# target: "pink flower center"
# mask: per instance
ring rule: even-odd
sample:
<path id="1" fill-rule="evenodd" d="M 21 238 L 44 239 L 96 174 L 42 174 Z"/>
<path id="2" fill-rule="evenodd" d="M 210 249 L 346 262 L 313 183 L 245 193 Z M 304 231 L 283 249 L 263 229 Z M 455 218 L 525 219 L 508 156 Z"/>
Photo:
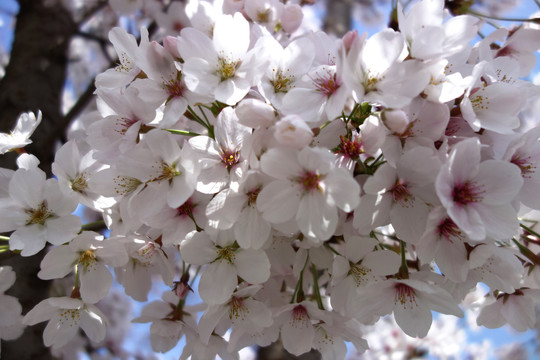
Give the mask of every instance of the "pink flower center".
<path id="1" fill-rule="evenodd" d="M 325 69 L 325 71 L 322 75 L 317 72 L 317 78 L 313 79 L 312 80 L 316 90 L 320 92 L 329 97 L 336 92 L 341 85 L 339 79 L 337 79 L 336 73 L 329 69 Z"/>
<path id="2" fill-rule="evenodd" d="M 247 194 L 248 198 L 248 206 L 250 206 L 255 205 L 259 192 L 260 194 L 261 188 L 259 187 L 249 191 Z"/>
<path id="3" fill-rule="evenodd" d="M 133 119 L 122 117 L 124 118 L 117 119 L 116 124 L 119 128 L 120 129 L 114 130 L 122 135 L 124 135 L 130 127 L 139 121 L 137 118 L 131 118 Z"/>
<path id="4" fill-rule="evenodd" d="M 304 171 L 303 175 L 301 176 L 297 179 L 298 183 L 300 183 L 303 188 L 305 193 L 311 192 L 315 190 L 323 191 L 320 183 L 321 177 L 321 175 L 311 171 Z"/>
<path id="5" fill-rule="evenodd" d="M 240 156 L 239 152 L 240 151 L 227 149 L 228 150 L 222 150 L 221 155 L 221 159 L 223 164 L 224 164 L 228 171 L 235 165 L 239 163 L 239 160 Z"/>
<path id="6" fill-rule="evenodd" d="M 359 136 L 353 139 L 349 139 L 341 135 L 340 137 L 341 141 L 340 145 L 338 147 L 337 153 L 342 154 L 347 157 L 353 160 L 358 159 L 359 155 L 363 153 L 362 144 Z"/>
<path id="7" fill-rule="evenodd" d="M 418 306 L 416 302 L 415 295 L 415 290 L 409 286 L 405 284 L 401 283 L 395 283 L 395 304 L 399 303 L 404 306 L 410 305 L 411 309 L 413 306 Z"/>
<path id="8" fill-rule="evenodd" d="M 306 328 L 309 323 L 309 317 L 307 311 L 307 309 L 302 305 L 298 305 L 293 308 L 292 313 L 292 319 L 293 323 L 302 323 Z"/>
<path id="9" fill-rule="evenodd" d="M 169 82 L 165 84 L 165 88 L 169 96 L 169 100 L 171 98 L 182 97 L 184 92 L 184 88 L 179 79 L 175 79 L 177 80 L 172 80 Z"/>
<path id="10" fill-rule="evenodd" d="M 233 296 L 231 299 L 230 303 L 229 314 L 229 319 L 233 320 L 236 319 L 240 318 L 244 319 L 246 314 L 247 309 L 244 303 L 242 298 L 240 298 Z"/>
<path id="11" fill-rule="evenodd" d="M 473 203 L 479 202 L 483 199 L 481 195 L 483 192 L 480 187 L 474 182 L 468 181 L 463 184 L 458 184 L 454 186 L 453 195 L 453 201 L 459 204 L 463 205 L 467 205 Z"/>
<path id="12" fill-rule="evenodd" d="M 453 243 L 452 238 L 463 239 L 462 233 L 458 226 L 455 224 L 453 220 L 447 217 L 439 224 L 437 228 L 437 232 L 440 238 L 444 238 L 451 243 Z"/>
<path id="13" fill-rule="evenodd" d="M 389 190 L 392 194 L 394 202 L 399 203 L 402 207 L 406 207 L 414 202 L 414 197 L 410 191 L 409 192 L 408 185 L 402 180 L 398 180 L 394 186 Z"/>
<path id="14" fill-rule="evenodd" d="M 185 218 L 186 217 L 193 217 L 193 211 L 197 205 L 196 203 L 193 203 L 191 199 L 188 199 L 188 200 L 176 209 L 177 213 L 177 216 Z"/>
<path id="15" fill-rule="evenodd" d="M 513 158 L 512 156 L 511 162 L 519 167 L 521 171 L 522 177 L 528 178 L 532 177 L 531 176 L 535 171 L 536 167 L 531 163 L 531 158 L 529 157 L 522 157 L 518 154 L 514 154 Z"/>

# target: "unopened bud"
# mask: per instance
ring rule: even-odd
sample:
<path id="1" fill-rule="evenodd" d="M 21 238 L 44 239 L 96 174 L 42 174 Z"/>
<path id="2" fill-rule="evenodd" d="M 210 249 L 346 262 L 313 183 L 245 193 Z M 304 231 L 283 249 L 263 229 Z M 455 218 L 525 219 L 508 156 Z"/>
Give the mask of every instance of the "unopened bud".
<path id="1" fill-rule="evenodd" d="M 282 15 L 280 21 L 283 29 L 286 33 L 290 34 L 297 30 L 300 26 L 302 22 L 303 18 L 303 14 L 302 10 L 300 6 L 296 4 L 288 4 L 284 6 Z"/>
<path id="2" fill-rule="evenodd" d="M 402 134 L 406 130 L 409 123 L 409 120 L 406 113 L 402 110 L 388 110 L 384 111 L 382 117 L 385 124 L 391 131 L 397 134 Z"/>

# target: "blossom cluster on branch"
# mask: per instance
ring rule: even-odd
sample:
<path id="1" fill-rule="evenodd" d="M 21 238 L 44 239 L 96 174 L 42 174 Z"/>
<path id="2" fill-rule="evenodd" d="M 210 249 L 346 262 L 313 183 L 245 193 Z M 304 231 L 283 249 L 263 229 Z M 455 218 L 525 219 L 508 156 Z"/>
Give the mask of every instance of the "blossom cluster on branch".
<path id="1" fill-rule="evenodd" d="M 74 273 L 73 290 L 62 297 L 48 297 L 22 318 L 25 326 L 48 321 L 44 334 L 45 345 L 60 349 L 81 329 L 96 343 L 106 337 L 107 317 L 94 305 L 107 296 L 115 278 L 135 301 L 146 301 L 153 281 L 161 281 L 171 287 L 161 301 L 150 302 L 133 322 L 151 323 L 150 338 L 154 351 L 169 352 L 184 335 L 187 340 L 180 359 L 237 359 L 239 349 L 255 344 L 263 347 L 281 339 L 285 349 L 296 356 L 316 348 L 325 359 L 344 359 L 347 341 L 362 352 L 369 347 L 360 329 L 391 313 L 405 335 L 425 338 L 432 323 L 432 311 L 462 317 L 461 301 L 481 282 L 490 288 L 476 322 L 491 329 L 508 324 L 521 332 L 535 325 L 534 305 L 540 300 L 540 256 L 534 252 L 540 237 L 533 229 L 534 210 L 540 210 L 540 121 L 519 116 L 540 93 L 540 88 L 523 79 L 534 67 L 534 54 L 540 47 L 540 29 L 533 21 L 511 30 L 500 28 L 471 46 L 483 21 L 473 15 L 450 15 L 443 0 L 422 0 L 404 10 L 399 2 L 396 9 L 398 29 L 385 29 L 370 37 L 352 31 L 339 39 L 322 32 L 300 32 L 302 9 L 298 4 L 267 0 L 215 2 L 193 1 L 178 9 L 186 26 L 158 42 L 142 27 L 139 39 L 118 27 L 108 34 L 120 63 L 96 78 L 97 111 L 80 119 L 80 129 L 56 152 L 52 178 L 48 179 L 33 155 L 21 154 L 16 171 L 0 171 L 0 232 L 10 232 L 9 249 L 30 257 L 52 244 L 41 264 L 40 279 L 60 279 Z M 24 146 L 42 117 L 24 113 L 14 133 L 0 137 L 1 152 Z M 89 231 L 73 213 L 79 203 L 100 213 L 111 236 Z M 197 278 L 202 305 L 185 305 Z M 16 308 L 13 298 L 0 297 Z"/>

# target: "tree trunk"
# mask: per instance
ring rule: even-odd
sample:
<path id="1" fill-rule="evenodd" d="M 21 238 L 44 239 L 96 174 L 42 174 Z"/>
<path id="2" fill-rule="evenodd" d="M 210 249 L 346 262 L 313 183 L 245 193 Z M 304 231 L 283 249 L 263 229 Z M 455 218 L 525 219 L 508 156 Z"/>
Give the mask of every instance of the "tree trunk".
<path id="1" fill-rule="evenodd" d="M 33 143 L 25 148 L 28 152 L 37 156 L 41 162 L 40 167 L 50 176 L 56 142 L 62 136 L 67 125 L 61 113 L 61 102 L 66 73 L 68 48 L 70 40 L 77 28 L 70 13 L 60 4 L 45 6 L 45 0 L 19 0 L 20 9 L 17 19 L 10 61 L 4 77 L 0 82 L 0 132 L 9 132 L 14 126 L 18 115 L 23 112 L 42 110 L 43 120 L 32 137 Z M 11 265 L 15 271 L 17 278 L 16 283 L 7 293 L 20 299 L 24 315 L 42 300 L 48 297 L 50 282 L 37 279 L 37 273 L 44 251 L 34 256 L 24 258 L 14 254 L 6 258 L 2 257 L 1 265 Z M 45 323 L 39 326 L 28 327 L 18 340 L 2 342 L 2 359 L 32 360 L 51 359 L 50 350 L 43 345 L 42 333 Z M 0 167 L 15 168 L 16 155 L 12 152 L 0 157 Z"/>
<path id="2" fill-rule="evenodd" d="M 327 0 L 327 9 L 326 16 L 324 24 L 324 31 L 330 34 L 333 34 L 341 38 L 347 31 L 351 30 L 352 24 L 352 12 L 353 0 Z"/>

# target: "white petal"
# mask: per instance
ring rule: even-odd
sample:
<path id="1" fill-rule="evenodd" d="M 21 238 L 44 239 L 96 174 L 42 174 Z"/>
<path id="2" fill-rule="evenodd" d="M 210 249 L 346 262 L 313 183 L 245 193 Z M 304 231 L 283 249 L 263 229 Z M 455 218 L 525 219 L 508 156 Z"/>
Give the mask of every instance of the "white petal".
<path id="1" fill-rule="evenodd" d="M 250 249 L 246 250 L 240 250 L 236 253 L 236 257 L 234 263 L 238 272 L 238 275 L 249 283 L 254 284 L 260 284 L 268 280 L 270 273 L 270 263 L 266 253 L 262 250 L 253 250 Z"/>
<path id="2" fill-rule="evenodd" d="M 41 279 L 47 280 L 51 279 L 62 278 L 71 272 L 79 256 L 68 246 L 59 246 L 50 251 L 43 259 L 40 265 L 41 269 L 37 276 Z"/>
<path id="3" fill-rule="evenodd" d="M 209 305 L 220 304 L 224 303 L 229 300 L 237 285 L 237 270 L 233 265 L 224 260 L 218 260 L 207 267 L 201 276 L 199 284 L 199 292 L 202 299 Z"/>
<path id="4" fill-rule="evenodd" d="M 104 265 L 96 261 L 92 264 L 89 265 L 87 269 L 83 269 L 80 272 L 80 292 L 82 300 L 86 303 L 93 304 L 104 298 L 108 293 L 113 281 L 112 275 L 111 274 Z"/>
<path id="5" fill-rule="evenodd" d="M 257 198 L 257 209 L 263 213 L 263 218 L 273 223 L 282 223 L 293 218 L 297 213 L 301 195 L 298 188 L 292 186 L 290 182 L 286 180 L 277 180 L 268 184 L 262 189 Z"/>

